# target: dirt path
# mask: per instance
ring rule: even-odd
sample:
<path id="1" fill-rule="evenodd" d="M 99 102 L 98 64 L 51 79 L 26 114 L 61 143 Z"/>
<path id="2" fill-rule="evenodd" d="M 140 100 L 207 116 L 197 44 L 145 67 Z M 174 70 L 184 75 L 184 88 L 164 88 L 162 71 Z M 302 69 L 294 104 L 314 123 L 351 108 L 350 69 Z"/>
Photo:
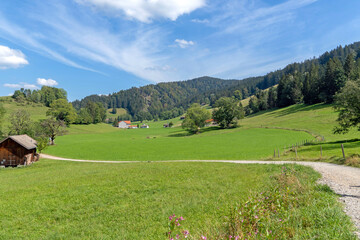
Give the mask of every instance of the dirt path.
<path id="1" fill-rule="evenodd" d="M 360 168 L 356 168 L 320 162 L 305 162 L 283 161 L 263 161 L 241 160 L 172 160 L 170 161 L 158 161 L 161 162 L 217 162 L 243 164 L 285 164 L 294 163 L 311 167 L 323 176 L 319 183 L 326 184 L 335 192 L 340 195 L 340 199 L 344 204 L 344 210 L 353 220 L 358 230 L 357 234 L 360 240 Z M 107 161 L 85 160 L 70 159 L 51 156 L 49 155 L 41 154 L 41 158 L 64 161 L 99 163 L 124 164 L 122 163 L 138 163 L 143 161 Z"/>

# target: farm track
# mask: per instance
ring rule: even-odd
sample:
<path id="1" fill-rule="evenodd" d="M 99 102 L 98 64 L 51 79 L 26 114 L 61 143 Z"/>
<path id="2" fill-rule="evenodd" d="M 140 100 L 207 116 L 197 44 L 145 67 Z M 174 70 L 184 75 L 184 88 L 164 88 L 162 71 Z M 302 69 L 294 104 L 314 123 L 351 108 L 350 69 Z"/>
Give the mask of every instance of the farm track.
<path id="1" fill-rule="evenodd" d="M 311 167 L 322 175 L 319 183 L 328 185 L 332 190 L 340 196 L 340 201 L 344 202 L 344 210 L 353 220 L 357 228 L 357 235 L 360 240 L 360 168 L 356 168 L 334 164 L 321 162 L 307 162 L 285 161 L 273 161 L 239 160 L 172 160 L 168 161 L 157 161 L 160 162 L 217 162 L 224 163 L 247 164 L 297 164 Z M 108 161 L 86 160 L 71 159 L 51 156 L 49 155 L 41 154 L 41 158 L 64 161 L 66 161 L 96 163 L 109 163 L 113 164 L 136 163 L 140 163 L 145 161 Z M 153 160 L 152 163 L 156 163 Z"/>

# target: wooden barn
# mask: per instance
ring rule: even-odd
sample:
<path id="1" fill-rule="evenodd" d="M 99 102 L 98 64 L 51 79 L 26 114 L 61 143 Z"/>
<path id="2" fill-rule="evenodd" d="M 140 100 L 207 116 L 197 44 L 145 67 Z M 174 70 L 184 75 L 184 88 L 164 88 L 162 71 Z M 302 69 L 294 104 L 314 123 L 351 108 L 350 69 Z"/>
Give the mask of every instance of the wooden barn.
<path id="1" fill-rule="evenodd" d="M 0 166 L 9 166 L 28 165 L 34 162 L 39 160 L 39 156 L 36 152 L 37 142 L 33 139 L 27 135 L 18 135 L 14 136 L 10 136 L 0 142 Z"/>

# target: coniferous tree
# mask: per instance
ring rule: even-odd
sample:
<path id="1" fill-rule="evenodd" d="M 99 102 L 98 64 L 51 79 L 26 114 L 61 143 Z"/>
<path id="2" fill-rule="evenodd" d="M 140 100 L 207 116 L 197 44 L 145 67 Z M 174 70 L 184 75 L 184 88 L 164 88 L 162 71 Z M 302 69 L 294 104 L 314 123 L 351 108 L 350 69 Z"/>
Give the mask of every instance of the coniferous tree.
<path id="1" fill-rule="evenodd" d="M 356 62 L 352 53 L 350 53 L 347 57 L 344 66 L 344 73 L 348 81 L 349 80 L 355 80 L 357 79 L 357 75 Z"/>
<path id="2" fill-rule="evenodd" d="M 334 95 L 344 86 L 346 80 L 346 76 L 345 76 L 343 67 L 339 59 L 335 58 L 336 59 L 330 59 L 326 66 L 326 70 L 325 75 L 322 81 L 320 89 L 320 99 L 325 102 L 328 103 L 332 103 L 334 99 Z"/>

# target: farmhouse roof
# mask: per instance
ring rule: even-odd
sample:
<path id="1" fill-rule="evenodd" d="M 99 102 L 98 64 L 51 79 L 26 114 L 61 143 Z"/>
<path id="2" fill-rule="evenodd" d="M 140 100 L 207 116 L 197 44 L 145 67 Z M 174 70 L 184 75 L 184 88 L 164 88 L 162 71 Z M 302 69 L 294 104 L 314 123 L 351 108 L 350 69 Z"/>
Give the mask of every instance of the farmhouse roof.
<path id="1" fill-rule="evenodd" d="M 207 122 L 205 123 L 213 122 L 215 120 L 213 119 L 209 119 L 205 121 Z"/>
<path id="2" fill-rule="evenodd" d="M 118 123 L 123 122 L 124 122 L 128 125 L 131 125 L 131 121 L 121 121 Z"/>
<path id="3" fill-rule="evenodd" d="M 33 139 L 27 135 L 13 135 L 15 136 L 10 136 L 2 141 L 1 140 L 0 144 L 7 140 L 7 139 L 11 139 L 28 150 L 30 150 L 36 148 L 37 142 Z"/>

